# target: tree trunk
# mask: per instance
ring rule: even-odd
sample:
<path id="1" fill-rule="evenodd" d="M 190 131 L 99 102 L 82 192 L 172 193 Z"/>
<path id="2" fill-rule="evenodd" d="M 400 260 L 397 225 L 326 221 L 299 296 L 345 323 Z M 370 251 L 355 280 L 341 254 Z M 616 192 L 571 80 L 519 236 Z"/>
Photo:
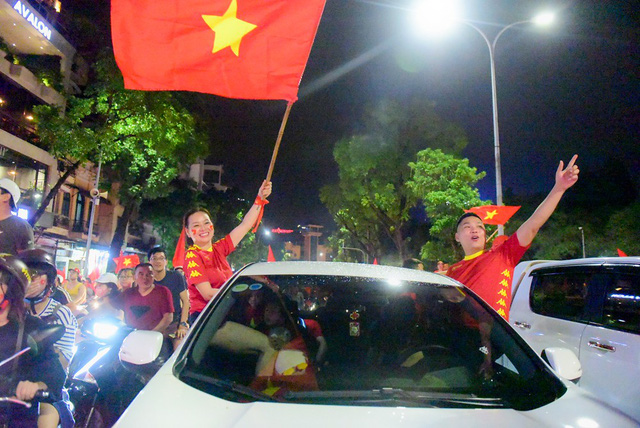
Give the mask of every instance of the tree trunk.
<path id="1" fill-rule="evenodd" d="M 113 259 L 120 255 L 120 251 L 123 245 L 127 226 L 132 215 L 137 208 L 139 202 L 133 201 L 124 204 L 124 209 L 122 214 L 118 219 L 114 235 L 111 242 L 109 251 L 110 255 L 108 262 L 107 269 L 108 272 L 115 272 L 116 264 Z"/>
<path id="2" fill-rule="evenodd" d="M 76 171 L 82 161 L 77 161 L 67 169 L 63 175 L 59 179 L 43 200 L 38 208 L 29 219 L 29 223 L 33 228 L 45 211 L 47 207 L 51 201 L 57 194 L 59 190 L 66 180 L 72 173 Z"/>

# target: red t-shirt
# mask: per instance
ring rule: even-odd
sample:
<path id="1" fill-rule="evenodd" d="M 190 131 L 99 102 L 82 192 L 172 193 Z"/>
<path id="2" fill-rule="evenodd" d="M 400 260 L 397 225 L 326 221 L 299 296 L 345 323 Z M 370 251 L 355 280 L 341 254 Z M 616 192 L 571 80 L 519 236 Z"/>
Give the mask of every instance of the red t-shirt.
<path id="1" fill-rule="evenodd" d="M 117 298 L 112 300 L 114 307 L 124 310 L 125 319 L 125 323 L 134 328 L 142 330 L 151 330 L 156 327 L 166 313 L 173 314 L 174 310 L 171 292 L 164 286 L 155 285 L 153 290 L 144 297 L 138 292 L 138 288 L 131 288 L 124 291 Z"/>
<path id="2" fill-rule="evenodd" d="M 513 270 L 529 247 L 521 247 L 516 234 L 512 234 L 503 244 L 477 255 L 468 256 L 463 260 L 451 266 L 447 271 L 446 275 L 464 284 L 483 299 L 503 317 L 508 320 L 509 309 L 511 302 L 511 290 Z"/>
<path id="3" fill-rule="evenodd" d="M 186 253 L 184 271 L 188 286 L 188 290 L 190 301 L 190 313 L 202 312 L 207 303 L 198 290 L 196 284 L 205 282 L 209 282 L 214 289 L 220 288 L 228 278 L 232 277 L 233 271 L 225 258 L 235 250 L 233 243 L 229 235 L 222 239 L 214 243 L 211 250 L 204 250 L 195 245 L 189 248 Z"/>

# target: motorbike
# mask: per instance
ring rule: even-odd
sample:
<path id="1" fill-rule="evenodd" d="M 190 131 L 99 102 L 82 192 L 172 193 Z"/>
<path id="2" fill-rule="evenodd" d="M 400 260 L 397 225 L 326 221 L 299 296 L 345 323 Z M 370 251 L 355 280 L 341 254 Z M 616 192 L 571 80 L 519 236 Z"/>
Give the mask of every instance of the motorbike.
<path id="1" fill-rule="evenodd" d="M 135 362 L 121 361 L 120 349 L 124 341 L 131 340 L 137 342 L 144 341 L 145 333 L 153 332 L 136 331 L 115 317 L 102 317 L 85 320 L 80 328 L 81 335 L 85 338 L 77 344 L 77 349 L 69 364 L 66 388 L 74 407 L 74 416 L 77 427 L 107 427 L 113 425 L 150 378 L 159 368 L 162 362 L 166 359 L 167 351 L 161 352 L 162 356 L 151 362 Z M 165 349 L 161 334 L 160 338 L 161 346 Z"/>
<path id="2" fill-rule="evenodd" d="M 39 405 L 42 401 L 51 403 L 53 400 L 48 391 L 39 390 L 31 401 L 26 401 L 20 400 L 14 397 L 0 397 L 0 427 L 17 426 L 36 426 L 39 413 Z M 8 358 L 0 362 L 0 367 L 14 360 L 27 353 L 38 354 L 41 350 L 51 346 L 64 335 L 65 329 L 63 325 L 49 325 L 36 331 L 31 334 L 27 335 L 27 347 L 17 352 Z"/>
<path id="3" fill-rule="evenodd" d="M 126 373 L 119 360 L 118 353 L 123 340 L 134 330 L 116 318 L 102 317 L 94 319 L 88 319 L 83 322 L 80 331 L 83 338 L 77 345 L 77 349 L 69 364 L 66 387 L 74 408 L 74 416 L 77 427 L 100 427 L 113 425 L 132 399 L 125 389 L 126 381 Z"/>

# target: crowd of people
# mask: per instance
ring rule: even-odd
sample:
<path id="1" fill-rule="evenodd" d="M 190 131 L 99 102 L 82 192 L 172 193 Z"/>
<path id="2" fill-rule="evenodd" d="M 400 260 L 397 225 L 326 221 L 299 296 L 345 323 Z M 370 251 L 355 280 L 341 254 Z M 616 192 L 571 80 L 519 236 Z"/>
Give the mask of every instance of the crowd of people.
<path id="1" fill-rule="evenodd" d="M 103 273 L 91 287 L 83 282 L 79 270 L 69 269 L 65 279 L 58 274 L 53 255 L 44 250 L 33 248 L 33 234 L 22 220 L 11 214 L 20 196 L 19 188 L 11 180 L 1 179 L 0 187 L 0 359 L 4 360 L 26 345 L 26 334 L 44 324 L 64 325 L 64 333 L 51 350 L 34 357 L 23 357 L 20 364 L 0 365 L 0 394 L 24 400 L 32 399 L 38 390 L 49 390 L 59 399 L 66 368 L 72 358 L 79 322 L 105 315 L 116 317 L 134 329 L 159 331 L 176 347 L 205 306 L 218 292 L 222 284 L 233 274 L 226 259 L 256 223 L 272 189 L 271 182 L 264 181 L 260 187 L 255 202 L 238 226 L 220 240 L 214 241 L 214 226 L 210 213 L 202 207 L 189 210 L 184 216 L 182 225 L 189 244 L 182 266 L 169 271 L 167 254 L 164 248 L 154 247 L 147 254 L 148 262 L 140 263 L 132 269 L 124 268 L 114 273 Z M 554 211 L 562 196 L 577 180 L 579 171 L 573 156 L 566 169 L 561 161 L 556 174 L 554 187 L 532 216 L 505 242 L 489 251 L 485 251 L 486 237 L 483 221 L 477 214 L 466 213 L 459 218 L 455 237 L 465 251 L 465 259 L 450 266 L 438 265 L 438 271 L 463 282 L 506 318 L 510 303 L 510 274 L 542 226 Z M 55 426 L 60 422 L 64 423 L 68 409 L 56 401 L 50 406 L 42 406 L 41 416 L 44 426 Z M 255 328 L 272 329 L 284 323 L 284 317 L 267 307 L 266 311 L 250 321 Z M 424 270 L 421 260 L 412 259 L 405 262 L 405 267 Z M 320 361 L 326 347 L 318 335 Z"/>

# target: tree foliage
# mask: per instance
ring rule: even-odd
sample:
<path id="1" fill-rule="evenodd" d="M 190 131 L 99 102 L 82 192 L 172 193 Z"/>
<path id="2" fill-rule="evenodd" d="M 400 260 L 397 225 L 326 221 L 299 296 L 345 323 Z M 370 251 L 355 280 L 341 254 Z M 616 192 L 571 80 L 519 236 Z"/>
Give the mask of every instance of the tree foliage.
<path id="1" fill-rule="evenodd" d="M 454 238 L 456 222 L 464 209 L 484 205 L 490 201 L 480 200 L 479 191 L 475 186 L 479 180 L 486 176 L 484 172 L 477 173 L 477 169 L 469 166 L 469 159 L 459 159 L 451 155 L 445 154 L 440 150 L 426 149 L 418 152 L 416 162 L 409 163 L 412 173 L 411 179 L 407 182 L 407 186 L 417 195 L 421 197 L 426 213 L 431 221 L 430 234 L 430 240 L 421 248 L 421 257 L 426 260 L 457 260 L 460 254 Z"/>
<path id="2" fill-rule="evenodd" d="M 53 155 L 67 157 L 75 165 L 89 160 L 95 164 L 101 159 L 103 166 L 105 188 L 109 188 L 109 183 L 117 183 L 118 196 L 125 210 L 119 220 L 112 243 L 111 253 L 117 255 L 121 246 L 129 219 L 136 213 L 142 199 L 151 199 L 167 194 L 169 182 L 174 179 L 185 166 L 206 155 L 207 147 L 206 137 L 197 129 L 193 116 L 175 101 L 170 92 L 146 92 L 125 90 L 121 76 L 116 66 L 111 52 L 106 52 L 95 65 L 95 81 L 89 85 L 81 96 L 70 96 L 64 116 L 55 106 L 41 106 L 37 108 L 38 126 L 41 137 Z M 45 198 L 44 207 L 49 202 Z"/>
<path id="3" fill-rule="evenodd" d="M 448 153 L 457 153 L 463 149 L 467 142 L 463 132 L 458 126 L 445 122 L 436 115 L 433 103 L 416 98 L 404 103 L 385 100 L 366 111 L 361 132 L 355 136 L 338 141 L 334 149 L 334 159 L 338 165 L 339 182 L 321 188 L 320 198 L 332 214 L 343 240 L 347 234 L 373 257 L 380 257 L 390 243 L 401 260 L 407 257 L 408 226 L 412 210 L 418 205 L 421 197 L 406 185 L 412 174 L 409 162 L 415 160 L 417 152 L 428 147 L 438 148 Z"/>

